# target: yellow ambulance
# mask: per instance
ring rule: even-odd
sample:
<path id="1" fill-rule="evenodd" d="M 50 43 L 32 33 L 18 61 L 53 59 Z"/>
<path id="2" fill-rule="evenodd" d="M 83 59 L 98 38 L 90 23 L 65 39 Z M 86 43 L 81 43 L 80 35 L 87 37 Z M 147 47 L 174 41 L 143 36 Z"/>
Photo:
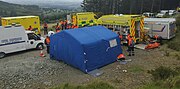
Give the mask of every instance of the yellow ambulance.
<path id="1" fill-rule="evenodd" d="M 69 15 L 67 15 L 67 19 L 68 23 L 69 23 L 79 26 L 79 27 L 90 26 L 96 25 L 97 23 L 96 15 L 92 12 L 83 12 L 79 13 L 72 13 Z"/>
<path id="2" fill-rule="evenodd" d="M 5 26 L 15 24 L 19 24 L 23 26 L 26 30 L 29 28 L 30 25 L 33 29 L 32 32 L 33 30 L 36 34 L 40 34 L 41 33 L 40 28 L 40 21 L 39 16 L 19 16 L 17 17 L 2 17 L 1 20 L 2 26 Z"/>
<path id="3" fill-rule="evenodd" d="M 120 33 L 128 35 L 129 34 L 135 38 L 133 39 L 137 39 L 134 41 L 138 40 L 142 40 L 144 36 L 144 17 L 139 15 L 105 15 L 101 17 L 97 20 L 97 22 L 100 26 L 101 25 L 105 26 L 110 29 L 116 32 L 120 32 Z"/>

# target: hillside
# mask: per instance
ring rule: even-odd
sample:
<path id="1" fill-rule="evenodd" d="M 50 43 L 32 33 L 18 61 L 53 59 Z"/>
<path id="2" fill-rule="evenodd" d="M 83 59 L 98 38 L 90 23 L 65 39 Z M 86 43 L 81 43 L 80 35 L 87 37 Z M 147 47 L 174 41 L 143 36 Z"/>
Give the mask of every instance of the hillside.
<path id="1" fill-rule="evenodd" d="M 34 5 L 23 5 L 13 4 L 1 1 L 0 2 L 0 16 L 3 17 L 12 16 L 16 16 L 31 15 L 40 15 L 41 14 L 41 10 L 38 6 Z"/>
<path id="2" fill-rule="evenodd" d="M 80 7 L 81 3 L 83 0 L 38 0 L 34 1 L 30 0 L 1 0 L 3 1 L 11 3 L 19 4 L 24 5 L 36 5 L 40 7 L 41 8 L 50 8 L 65 9 L 75 9 L 79 7 Z"/>

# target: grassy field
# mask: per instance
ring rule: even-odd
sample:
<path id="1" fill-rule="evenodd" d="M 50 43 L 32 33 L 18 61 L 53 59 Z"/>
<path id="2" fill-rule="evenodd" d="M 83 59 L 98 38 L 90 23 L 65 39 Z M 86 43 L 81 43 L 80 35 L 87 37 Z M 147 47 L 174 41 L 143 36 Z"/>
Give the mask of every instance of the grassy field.
<path id="1" fill-rule="evenodd" d="M 79 85 L 81 86 L 75 85 L 71 85 L 67 83 L 68 84 L 64 84 L 60 86 L 53 88 L 51 89 L 115 89 L 113 86 L 107 83 L 101 82 L 93 82 L 93 83 L 85 85 Z"/>

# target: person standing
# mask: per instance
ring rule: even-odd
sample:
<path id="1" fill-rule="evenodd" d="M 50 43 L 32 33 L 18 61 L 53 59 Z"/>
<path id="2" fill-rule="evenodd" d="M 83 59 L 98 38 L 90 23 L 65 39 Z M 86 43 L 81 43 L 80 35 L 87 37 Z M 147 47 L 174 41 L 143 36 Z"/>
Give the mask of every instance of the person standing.
<path id="1" fill-rule="evenodd" d="M 64 22 L 62 21 L 60 21 L 61 28 L 63 31 L 64 26 Z"/>
<path id="2" fill-rule="evenodd" d="M 45 44 L 47 48 L 47 54 L 49 54 L 50 44 L 50 38 L 51 37 L 47 36 L 46 35 Z"/>
<path id="3" fill-rule="evenodd" d="M 131 35 L 128 39 L 128 49 L 129 55 L 127 56 L 134 56 L 135 54 L 134 53 L 134 49 L 135 43 Z"/>
<path id="4" fill-rule="evenodd" d="M 28 29 L 26 29 L 32 31 L 33 29 L 31 25 L 30 25 Z"/>
<path id="5" fill-rule="evenodd" d="M 64 24 L 64 29 L 67 29 L 67 21 L 65 19 Z"/>
<path id="6" fill-rule="evenodd" d="M 56 32 L 60 32 L 60 27 L 58 22 L 57 25 L 55 27 Z"/>
<path id="7" fill-rule="evenodd" d="M 43 26 L 44 30 L 44 34 L 45 36 L 48 32 L 48 26 L 46 22 L 45 22 Z"/>

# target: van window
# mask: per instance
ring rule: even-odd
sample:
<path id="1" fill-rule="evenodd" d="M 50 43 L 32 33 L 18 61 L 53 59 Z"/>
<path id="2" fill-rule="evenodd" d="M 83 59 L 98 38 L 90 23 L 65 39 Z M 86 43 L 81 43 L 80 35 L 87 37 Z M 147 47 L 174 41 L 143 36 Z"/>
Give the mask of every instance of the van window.
<path id="1" fill-rule="evenodd" d="M 31 40 L 41 40 L 39 36 L 38 36 L 34 33 L 28 33 L 27 36 L 28 34 L 28 39 Z"/>

